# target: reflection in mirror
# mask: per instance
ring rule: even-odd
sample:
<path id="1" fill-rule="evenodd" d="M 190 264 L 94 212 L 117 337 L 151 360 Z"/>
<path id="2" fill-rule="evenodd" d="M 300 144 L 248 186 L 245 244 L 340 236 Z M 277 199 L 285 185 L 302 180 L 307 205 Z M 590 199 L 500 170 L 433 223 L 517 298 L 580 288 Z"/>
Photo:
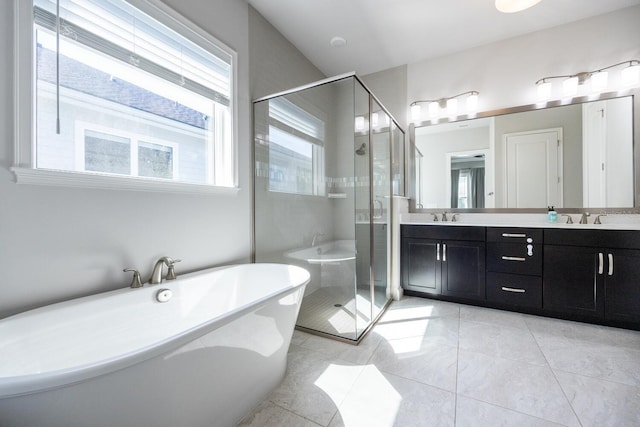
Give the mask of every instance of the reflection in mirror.
<path id="1" fill-rule="evenodd" d="M 433 125 L 415 127 L 414 131 L 415 153 L 414 167 L 416 207 L 430 209 L 453 208 L 545 208 L 552 205 L 559 208 L 634 208 L 634 199 L 633 96 L 620 97 L 540 109 L 521 109 L 517 112 Z"/>
<path id="2" fill-rule="evenodd" d="M 486 154 L 480 153 L 469 152 L 448 156 L 447 163 L 450 173 L 450 184 L 448 186 L 451 199 L 450 208 L 485 208 L 485 193 L 484 189 L 485 183 L 485 158 Z"/>

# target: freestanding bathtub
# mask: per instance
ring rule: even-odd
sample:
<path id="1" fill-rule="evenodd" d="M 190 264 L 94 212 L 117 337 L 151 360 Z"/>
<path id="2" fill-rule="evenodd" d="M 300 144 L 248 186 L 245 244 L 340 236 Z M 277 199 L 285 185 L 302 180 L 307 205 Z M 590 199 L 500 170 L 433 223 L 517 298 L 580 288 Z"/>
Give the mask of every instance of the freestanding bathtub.
<path id="1" fill-rule="evenodd" d="M 0 427 L 148 426 L 236 426 L 242 417 L 260 403 L 284 376 L 287 353 L 300 304 L 310 274 L 303 268 L 279 264 L 249 264 L 209 269 L 184 275 L 175 280 L 135 289 L 127 288 L 47 306 L 0 320 Z"/>

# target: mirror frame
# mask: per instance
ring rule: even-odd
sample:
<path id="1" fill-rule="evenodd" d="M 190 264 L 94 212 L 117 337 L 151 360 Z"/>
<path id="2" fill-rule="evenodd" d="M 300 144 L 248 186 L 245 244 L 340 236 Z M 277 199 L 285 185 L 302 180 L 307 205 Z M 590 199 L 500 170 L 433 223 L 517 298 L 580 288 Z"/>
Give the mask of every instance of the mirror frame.
<path id="1" fill-rule="evenodd" d="M 440 118 L 437 123 L 433 123 L 429 120 L 410 124 L 409 129 L 409 134 L 407 174 L 407 194 L 409 198 L 409 213 L 439 213 L 444 210 L 454 213 L 547 213 L 547 207 L 535 208 L 437 208 L 421 209 L 416 208 L 416 201 L 415 136 L 416 128 L 469 120 L 544 109 L 628 96 L 632 96 L 632 110 L 633 120 L 632 124 L 633 142 L 634 201 L 634 207 L 591 208 L 587 207 L 577 208 L 566 208 L 556 209 L 561 213 L 594 211 L 610 213 L 640 214 L 640 138 L 639 134 L 640 126 L 640 87 L 623 90 L 579 97 L 565 100 L 558 100 L 482 112 L 472 115 L 461 115 L 452 120 L 445 118 Z"/>

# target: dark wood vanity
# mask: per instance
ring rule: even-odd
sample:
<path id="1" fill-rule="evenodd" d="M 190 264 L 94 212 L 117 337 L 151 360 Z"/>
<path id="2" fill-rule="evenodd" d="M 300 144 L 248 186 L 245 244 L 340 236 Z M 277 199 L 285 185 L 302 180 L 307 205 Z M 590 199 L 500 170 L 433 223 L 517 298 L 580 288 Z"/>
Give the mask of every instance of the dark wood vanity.
<path id="1" fill-rule="evenodd" d="M 401 229 L 401 281 L 405 294 L 465 303 L 515 311 L 640 330 L 640 230 L 500 227 L 402 224 Z"/>

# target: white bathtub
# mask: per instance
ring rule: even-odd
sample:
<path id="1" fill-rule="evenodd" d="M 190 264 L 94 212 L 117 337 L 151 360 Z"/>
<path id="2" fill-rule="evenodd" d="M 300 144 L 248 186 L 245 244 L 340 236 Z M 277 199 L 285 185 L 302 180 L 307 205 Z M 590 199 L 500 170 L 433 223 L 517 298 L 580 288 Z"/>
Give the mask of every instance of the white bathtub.
<path id="1" fill-rule="evenodd" d="M 356 251 L 355 240 L 337 240 L 324 243 L 314 246 L 290 251 L 285 254 L 286 257 L 300 261 L 305 261 L 311 264 L 320 264 L 330 262 L 334 263 L 338 262 L 355 260 L 356 256 Z"/>
<path id="2" fill-rule="evenodd" d="M 144 426 L 233 426 L 265 397 L 282 379 L 286 366 L 286 356 L 305 286 L 309 280 L 309 272 L 299 267 L 276 264 L 249 264 L 205 270 L 181 276 L 176 280 L 136 289 L 127 288 L 52 305 L 0 320 L 0 427 Z M 167 302 L 157 302 L 156 295 L 160 289 L 170 289 L 174 296 Z"/>

